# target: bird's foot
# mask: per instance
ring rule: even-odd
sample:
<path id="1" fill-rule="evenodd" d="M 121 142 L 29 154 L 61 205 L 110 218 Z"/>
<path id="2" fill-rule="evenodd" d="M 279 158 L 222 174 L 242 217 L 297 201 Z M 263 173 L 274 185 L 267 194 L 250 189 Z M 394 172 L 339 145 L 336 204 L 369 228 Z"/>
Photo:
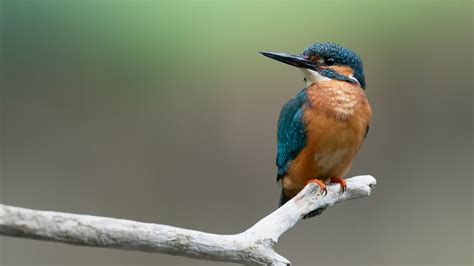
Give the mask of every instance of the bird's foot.
<path id="1" fill-rule="evenodd" d="M 326 186 L 324 182 L 318 179 L 311 179 L 309 180 L 308 180 L 307 184 L 312 183 L 313 183 L 319 186 L 322 191 L 323 196 L 327 195 L 327 191 Z"/>
<path id="2" fill-rule="evenodd" d="M 347 190 L 347 186 L 346 182 L 343 178 L 339 177 L 331 177 L 330 182 L 331 183 L 336 183 L 340 184 L 341 188 L 340 187 L 340 192 L 343 193 Z"/>
<path id="3" fill-rule="evenodd" d="M 306 183 L 313 183 L 319 186 L 322 191 L 323 196 L 327 195 L 327 190 L 326 186 L 324 182 L 318 179 L 311 179 Z M 324 208 L 321 208 L 314 210 L 303 216 L 303 219 L 308 219 L 321 214 L 326 208 L 327 207 L 322 207 Z"/>

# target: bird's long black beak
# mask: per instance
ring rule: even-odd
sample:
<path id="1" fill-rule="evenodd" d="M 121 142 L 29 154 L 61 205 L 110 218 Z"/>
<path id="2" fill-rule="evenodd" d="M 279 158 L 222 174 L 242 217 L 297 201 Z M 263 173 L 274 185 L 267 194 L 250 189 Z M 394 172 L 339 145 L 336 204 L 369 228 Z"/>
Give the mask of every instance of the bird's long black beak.
<path id="1" fill-rule="evenodd" d="M 262 55 L 290 65 L 301 68 L 315 69 L 316 68 L 316 64 L 302 55 L 293 55 L 285 53 L 275 52 L 260 52 Z"/>

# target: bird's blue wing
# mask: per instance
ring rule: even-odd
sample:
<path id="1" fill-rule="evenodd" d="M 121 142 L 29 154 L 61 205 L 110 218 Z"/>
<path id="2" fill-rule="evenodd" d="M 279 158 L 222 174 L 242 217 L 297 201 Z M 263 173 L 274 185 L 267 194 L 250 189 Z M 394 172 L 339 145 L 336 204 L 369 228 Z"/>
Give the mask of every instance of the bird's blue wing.
<path id="1" fill-rule="evenodd" d="M 306 128 L 303 119 L 303 106 L 306 101 L 306 93 L 304 88 L 293 98 L 288 101 L 283 107 L 280 113 L 277 129 L 277 151 L 276 164 L 278 168 L 277 181 L 285 175 L 292 160 L 294 160 L 298 154 L 303 148 L 306 143 Z"/>

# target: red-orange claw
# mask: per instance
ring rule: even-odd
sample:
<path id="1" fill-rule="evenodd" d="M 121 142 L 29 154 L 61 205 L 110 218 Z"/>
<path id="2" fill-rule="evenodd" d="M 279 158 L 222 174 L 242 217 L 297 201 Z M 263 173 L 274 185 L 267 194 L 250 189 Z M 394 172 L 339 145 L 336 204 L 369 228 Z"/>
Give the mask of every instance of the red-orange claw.
<path id="1" fill-rule="evenodd" d="M 319 186 L 322 191 L 323 195 L 323 196 L 327 195 L 327 190 L 326 186 L 323 181 L 322 181 L 318 179 L 311 179 L 309 180 L 308 180 L 307 184 L 312 183 L 313 183 Z"/>
<path id="2" fill-rule="evenodd" d="M 340 192 L 343 193 L 347 190 L 347 184 L 345 180 L 343 178 L 339 177 L 331 177 L 330 183 L 337 183 L 341 185 Z"/>

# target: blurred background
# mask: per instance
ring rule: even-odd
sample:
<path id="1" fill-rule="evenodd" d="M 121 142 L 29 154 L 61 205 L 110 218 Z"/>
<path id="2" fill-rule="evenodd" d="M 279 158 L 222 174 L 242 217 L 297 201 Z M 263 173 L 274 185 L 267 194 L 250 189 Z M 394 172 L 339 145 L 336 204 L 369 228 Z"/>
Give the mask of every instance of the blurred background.
<path id="1" fill-rule="evenodd" d="M 297 53 L 313 42 L 333 41 L 356 50 L 364 60 L 368 94 L 374 113 L 371 130 L 349 176 L 369 173 L 378 179 L 377 189 L 371 197 L 343 203 L 329 209 L 321 216 L 298 224 L 280 239 L 276 249 L 296 265 L 471 265 L 473 245 L 472 121 L 473 1 L 467 1 L 149 1 L 0 1 L 1 56 L 1 136 L 0 203 L 31 208 L 116 217 L 165 224 L 217 233 L 237 233 L 247 228 L 276 207 L 280 188 L 275 182 L 276 122 L 281 106 L 303 86 L 302 74 L 298 70 L 261 56 L 258 51 L 267 50 Z M 165 255 L 81 247 L 22 239 L 0 237 L 0 265 L 221 265 L 225 263 L 201 261 Z"/>

